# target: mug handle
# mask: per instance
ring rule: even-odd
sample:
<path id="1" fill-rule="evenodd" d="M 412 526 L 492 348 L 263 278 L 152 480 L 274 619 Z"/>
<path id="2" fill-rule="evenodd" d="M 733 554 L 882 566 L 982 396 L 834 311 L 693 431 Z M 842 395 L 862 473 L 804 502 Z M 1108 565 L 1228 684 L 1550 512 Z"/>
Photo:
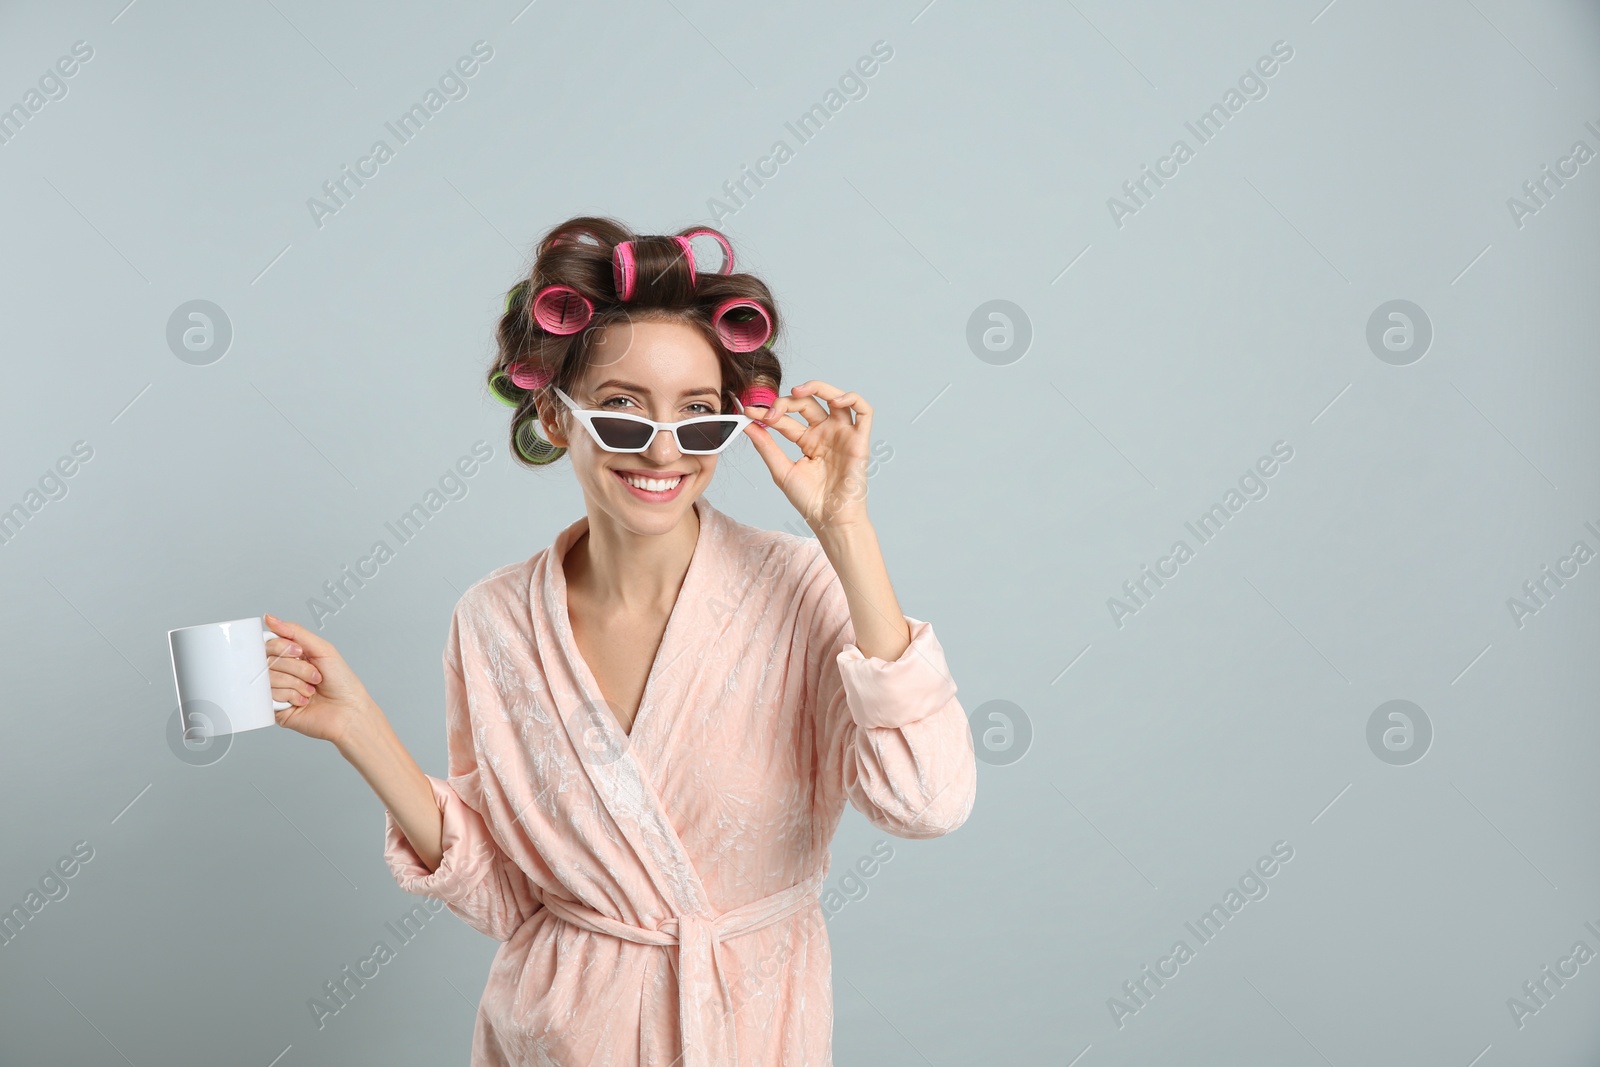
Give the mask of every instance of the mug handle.
<path id="1" fill-rule="evenodd" d="M 274 712 L 287 710 L 295 706 L 292 703 L 281 701 L 274 699 L 272 702 Z M 273 632 L 264 628 L 263 633 L 264 642 L 281 636 Z"/>

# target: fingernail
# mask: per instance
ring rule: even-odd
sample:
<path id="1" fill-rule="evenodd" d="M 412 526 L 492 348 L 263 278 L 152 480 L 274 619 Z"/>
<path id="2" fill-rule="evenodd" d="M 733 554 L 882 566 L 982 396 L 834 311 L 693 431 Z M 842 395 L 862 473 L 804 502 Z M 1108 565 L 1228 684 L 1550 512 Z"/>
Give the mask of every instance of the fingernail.
<path id="1" fill-rule="evenodd" d="M 320 674 L 320 670 L 316 672 L 315 671 L 312 680 L 313 684 L 319 684 L 323 680 Z"/>
<path id="2" fill-rule="evenodd" d="M 303 649 L 296 644 L 291 644 L 287 650 L 288 654 L 296 656 L 303 654 Z"/>

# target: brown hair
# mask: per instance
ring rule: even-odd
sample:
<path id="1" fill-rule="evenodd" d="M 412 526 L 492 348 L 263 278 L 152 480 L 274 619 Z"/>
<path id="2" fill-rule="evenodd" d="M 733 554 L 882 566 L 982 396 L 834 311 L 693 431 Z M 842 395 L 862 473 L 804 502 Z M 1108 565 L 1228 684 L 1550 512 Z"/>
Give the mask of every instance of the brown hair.
<path id="1" fill-rule="evenodd" d="M 782 368 L 772 348 L 781 326 L 775 300 L 765 283 L 751 273 L 716 274 L 702 269 L 692 273 L 678 243 L 669 235 L 637 235 L 610 218 L 579 216 L 554 226 L 539 243 L 531 272 L 512 287 L 497 331 L 498 355 L 487 376 L 492 394 L 514 408 L 510 431 L 512 452 L 524 466 L 539 467 L 555 461 L 567 450 L 545 440 L 538 428 L 540 403 L 561 422 L 569 414 L 551 387 L 570 393 L 590 365 L 596 332 L 609 324 L 625 321 L 673 321 L 696 327 L 714 351 L 721 366 L 722 411 L 733 408 L 729 400 L 755 384 L 778 389 Z M 771 317 L 772 333 L 762 348 L 740 354 L 725 348 L 711 322 L 713 310 L 730 296 L 756 300 Z M 543 288 L 555 284 L 568 286 L 588 299 L 595 309 L 589 323 L 577 333 L 558 335 L 541 328 L 531 315 L 532 301 Z M 624 241 L 632 241 L 637 266 L 633 297 L 625 303 L 619 299 L 613 273 L 613 250 Z M 527 390 L 513 383 L 510 369 L 517 363 L 521 370 L 548 374 L 547 384 Z M 681 235 L 709 231 L 709 227 L 689 227 Z"/>

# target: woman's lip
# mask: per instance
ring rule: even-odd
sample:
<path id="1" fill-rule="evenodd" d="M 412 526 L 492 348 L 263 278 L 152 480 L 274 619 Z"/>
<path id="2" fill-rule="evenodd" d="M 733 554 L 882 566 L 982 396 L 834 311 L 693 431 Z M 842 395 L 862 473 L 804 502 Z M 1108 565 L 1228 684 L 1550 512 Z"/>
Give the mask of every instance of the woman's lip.
<path id="1" fill-rule="evenodd" d="M 613 468 L 617 473 L 631 475 L 639 477 L 666 479 L 676 477 L 686 477 L 688 472 L 670 471 L 642 470 Z"/>
<path id="2" fill-rule="evenodd" d="M 629 483 L 624 476 L 624 472 L 614 469 L 615 474 L 628 492 L 637 498 L 649 502 L 668 502 L 676 498 L 684 489 L 688 481 L 688 476 L 679 476 L 677 483 L 671 489 L 664 492 L 654 492 L 642 489 Z"/>

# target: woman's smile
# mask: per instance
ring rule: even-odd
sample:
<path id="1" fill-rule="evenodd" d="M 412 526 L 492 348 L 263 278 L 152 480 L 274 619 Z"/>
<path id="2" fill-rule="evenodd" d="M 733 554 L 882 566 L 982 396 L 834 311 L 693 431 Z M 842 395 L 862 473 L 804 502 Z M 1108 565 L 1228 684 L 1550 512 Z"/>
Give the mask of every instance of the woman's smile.
<path id="1" fill-rule="evenodd" d="M 677 497 L 689 480 L 689 476 L 682 472 L 671 471 L 621 470 L 613 468 L 613 472 L 634 497 L 650 502 L 669 502 Z"/>

